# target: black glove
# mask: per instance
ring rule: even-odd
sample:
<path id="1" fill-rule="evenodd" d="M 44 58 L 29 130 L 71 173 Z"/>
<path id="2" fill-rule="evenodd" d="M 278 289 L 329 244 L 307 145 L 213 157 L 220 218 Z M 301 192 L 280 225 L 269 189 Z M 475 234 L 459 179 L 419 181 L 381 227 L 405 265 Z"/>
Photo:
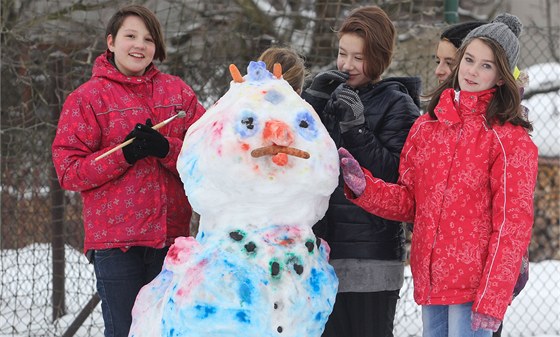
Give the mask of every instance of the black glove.
<path id="1" fill-rule="evenodd" d="M 143 150 L 143 144 L 144 142 L 140 140 L 135 138 L 140 128 L 141 128 L 142 124 L 138 123 L 129 134 L 125 137 L 125 141 L 134 138 L 131 144 L 127 145 L 122 149 L 125 159 L 129 164 L 133 165 L 137 161 L 146 157 L 147 157 L 147 153 Z"/>
<path id="2" fill-rule="evenodd" d="M 133 164 L 139 160 L 149 156 L 154 156 L 159 158 L 163 158 L 169 153 L 169 142 L 165 137 L 156 130 L 152 129 L 153 123 L 148 118 L 145 125 L 138 123 L 135 127 L 132 132 L 128 134 L 125 140 L 135 138 L 132 143 L 123 148 L 125 159 L 128 163 Z"/>
<path id="3" fill-rule="evenodd" d="M 331 70 L 319 73 L 313 80 L 309 88 L 304 91 L 311 96 L 325 99 L 329 99 L 333 91 L 342 83 L 346 82 L 349 78 L 349 74 L 336 70 Z"/>
<path id="4" fill-rule="evenodd" d="M 342 134 L 354 127 L 363 125 L 365 123 L 364 112 L 364 106 L 358 94 L 349 87 L 345 85 L 343 88 L 336 93 L 336 99 L 334 103 L 335 109 L 340 117 L 340 121 L 339 125 Z"/>

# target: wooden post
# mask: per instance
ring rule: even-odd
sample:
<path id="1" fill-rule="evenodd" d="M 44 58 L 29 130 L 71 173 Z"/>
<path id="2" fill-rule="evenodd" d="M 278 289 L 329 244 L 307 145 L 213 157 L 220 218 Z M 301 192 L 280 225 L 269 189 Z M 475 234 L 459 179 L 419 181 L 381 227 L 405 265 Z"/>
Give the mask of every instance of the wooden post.
<path id="1" fill-rule="evenodd" d="M 50 175 L 51 213 L 51 223 L 52 269 L 53 273 L 52 278 L 52 320 L 54 321 L 66 314 L 65 299 L 65 248 L 64 225 L 64 192 L 60 186 L 54 167 L 52 165 Z M 57 91 L 61 92 L 63 87 L 64 71 L 64 58 L 67 56 L 62 53 L 55 53 L 50 56 L 49 62 L 51 77 L 51 89 L 49 97 L 49 103 L 51 110 L 52 121 L 56 126 L 63 103 L 61 95 L 57 95 Z"/>

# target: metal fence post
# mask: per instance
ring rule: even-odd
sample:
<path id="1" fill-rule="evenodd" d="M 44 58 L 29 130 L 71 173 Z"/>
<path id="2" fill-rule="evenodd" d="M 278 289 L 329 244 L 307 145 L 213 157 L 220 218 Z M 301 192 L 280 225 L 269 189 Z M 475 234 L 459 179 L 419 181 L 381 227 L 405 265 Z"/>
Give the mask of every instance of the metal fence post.
<path id="1" fill-rule="evenodd" d="M 445 22 L 449 24 L 453 24 L 458 22 L 458 0 L 445 0 L 444 5 L 444 18 Z"/>

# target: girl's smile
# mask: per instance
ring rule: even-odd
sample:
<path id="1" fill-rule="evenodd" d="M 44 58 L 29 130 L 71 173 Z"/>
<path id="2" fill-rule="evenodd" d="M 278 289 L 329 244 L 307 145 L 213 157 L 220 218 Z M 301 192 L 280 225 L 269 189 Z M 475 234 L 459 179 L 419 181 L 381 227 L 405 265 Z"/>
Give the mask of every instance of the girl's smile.
<path id="1" fill-rule="evenodd" d="M 346 83 L 351 87 L 356 88 L 372 81 L 364 72 L 364 66 L 365 66 L 363 53 L 364 43 L 364 39 L 358 35 L 353 33 L 346 33 L 341 36 L 339 42 L 339 51 L 337 59 L 337 68 L 341 71 L 350 74 L 350 76 Z"/>
<path id="2" fill-rule="evenodd" d="M 115 36 L 107 35 L 107 43 L 110 51 L 114 52 L 114 61 L 119 71 L 128 76 L 140 76 L 144 74 L 145 70 L 152 62 L 155 54 L 155 44 L 153 39 L 145 24 L 139 17 L 133 15 L 125 18 L 121 27 Z"/>
<path id="3" fill-rule="evenodd" d="M 494 54 L 489 46 L 479 39 L 474 39 L 467 47 L 459 66 L 458 77 L 459 87 L 463 90 L 474 92 L 484 91 L 500 84 L 500 80 L 497 69 Z"/>

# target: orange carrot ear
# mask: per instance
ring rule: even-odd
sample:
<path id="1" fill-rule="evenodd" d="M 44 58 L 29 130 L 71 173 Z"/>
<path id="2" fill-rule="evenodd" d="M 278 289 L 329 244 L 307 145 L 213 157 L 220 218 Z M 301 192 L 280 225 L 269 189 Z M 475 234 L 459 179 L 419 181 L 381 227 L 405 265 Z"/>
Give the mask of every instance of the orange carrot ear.
<path id="1" fill-rule="evenodd" d="M 273 67 L 273 74 L 276 78 L 280 79 L 282 76 L 282 68 L 280 63 L 275 63 Z"/>
<path id="2" fill-rule="evenodd" d="M 241 83 L 244 82 L 244 78 L 241 76 L 240 72 L 237 67 L 233 64 L 230 64 L 229 69 L 232 76 L 233 81 L 237 83 Z"/>

